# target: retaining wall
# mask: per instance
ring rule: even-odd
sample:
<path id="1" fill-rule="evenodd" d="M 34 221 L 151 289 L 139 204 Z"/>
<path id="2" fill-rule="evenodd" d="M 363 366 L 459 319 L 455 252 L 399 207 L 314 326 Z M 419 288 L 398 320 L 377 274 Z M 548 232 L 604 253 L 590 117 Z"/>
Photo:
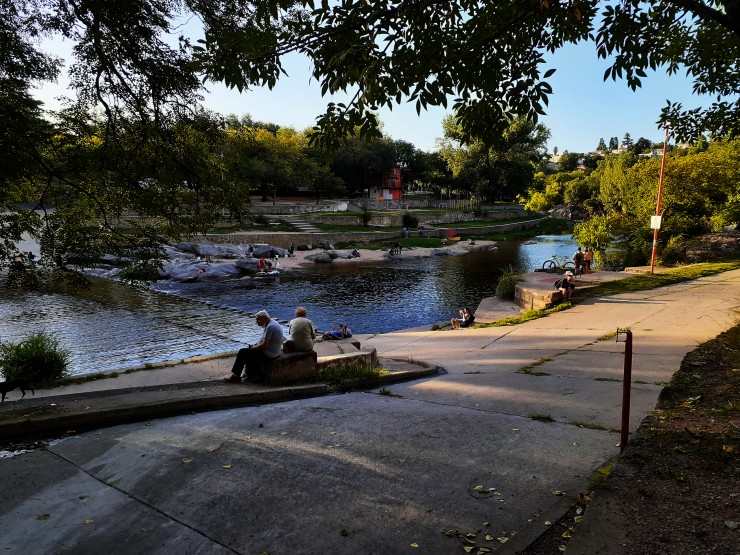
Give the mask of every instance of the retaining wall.
<path id="1" fill-rule="evenodd" d="M 290 244 L 315 246 L 319 244 L 331 244 L 350 241 L 359 243 L 398 238 L 402 237 L 402 232 L 398 231 L 386 232 L 382 231 L 368 232 L 315 233 L 295 232 L 255 232 L 223 234 L 208 234 L 191 238 L 192 241 L 217 244 L 247 244 L 266 243 L 277 247 L 288 248 Z M 537 225 L 550 216 L 530 220 L 490 226 L 474 227 L 468 227 L 458 230 L 458 234 L 468 235 L 509 232 L 523 230 Z M 447 228 L 425 228 L 424 235 L 434 237 L 447 237 Z M 410 236 L 419 236 L 420 232 L 412 231 Z"/>

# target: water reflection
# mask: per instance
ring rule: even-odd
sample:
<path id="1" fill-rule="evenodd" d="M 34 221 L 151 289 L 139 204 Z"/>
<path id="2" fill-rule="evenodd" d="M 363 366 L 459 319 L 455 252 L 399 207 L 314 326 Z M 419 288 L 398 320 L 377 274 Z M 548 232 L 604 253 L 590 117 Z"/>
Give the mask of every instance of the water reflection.
<path id="1" fill-rule="evenodd" d="M 497 250 L 473 252 L 465 256 L 440 256 L 383 263 L 317 265 L 310 270 L 268 281 L 238 280 L 224 282 L 180 283 L 160 282 L 151 291 L 134 289 L 98 279 L 93 288 L 76 296 L 19 293 L 3 289 L 0 304 L 0 340 L 16 341 L 28 333 L 42 329 L 56 334 L 64 345 L 72 351 L 72 369 L 75 374 L 121 369 L 144 364 L 233 350 L 259 337 L 260 330 L 247 314 L 266 308 L 272 316 L 287 320 L 292 317 L 295 306 L 306 305 L 310 317 L 320 329 L 330 328 L 335 322 L 347 322 L 356 333 L 387 332 L 450 319 L 461 306 L 476 307 L 482 298 L 493 296 L 498 278 L 506 266 L 513 265 L 532 270 L 554 255 L 570 257 L 577 246 L 566 236 L 544 236 L 528 242 L 499 242 Z"/>

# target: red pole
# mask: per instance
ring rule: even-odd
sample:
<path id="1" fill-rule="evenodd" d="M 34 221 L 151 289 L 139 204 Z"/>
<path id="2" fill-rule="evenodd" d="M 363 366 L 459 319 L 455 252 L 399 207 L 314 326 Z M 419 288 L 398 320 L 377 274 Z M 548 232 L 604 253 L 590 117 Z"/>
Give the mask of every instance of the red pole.
<path id="1" fill-rule="evenodd" d="M 661 216 L 661 201 L 664 177 L 665 167 L 667 155 L 667 149 L 669 133 L 668 127 L 666 127 L 665 134 L 665 138 L 662 157 L 659 181 L 659 187 L 656 208 L 656 216 Z M 652 249 L 650 273 L 654 273 L 654 269 L 656 256 L 659 228 L 655 226 Z"/>
<path id="2" fill-rule="evenodd" d="M 621 330 L 617 333 L 624 333 L 626 336 L 625 340 L 624 363 L 623 397 L 622 402 L 621 428 L 620 439 L 620 453 L 624 451 L 628 440 L 629 430 L 630 404 L 631 383 L 632 361 L 632 334 L 631 330 Z"/>

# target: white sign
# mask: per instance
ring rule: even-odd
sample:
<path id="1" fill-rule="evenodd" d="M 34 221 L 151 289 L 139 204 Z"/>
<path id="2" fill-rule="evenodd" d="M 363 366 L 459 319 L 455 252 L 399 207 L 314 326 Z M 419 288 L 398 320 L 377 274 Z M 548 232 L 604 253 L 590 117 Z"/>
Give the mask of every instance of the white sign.
<path id="1" fill-rule="evenodd" d="M 651 220 L 650 227 L 652 229 L 659 229 L 661 228 L 661 224 L 662 216 L 661 216 L 653 215 L 655 216 L 651 216 Z"/>

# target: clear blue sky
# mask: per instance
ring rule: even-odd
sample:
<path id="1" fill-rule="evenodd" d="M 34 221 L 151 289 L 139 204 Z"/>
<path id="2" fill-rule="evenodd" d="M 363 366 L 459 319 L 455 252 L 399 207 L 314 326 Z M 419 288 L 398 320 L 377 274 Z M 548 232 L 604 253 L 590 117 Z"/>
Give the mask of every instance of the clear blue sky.
<path id="1" fill-rule="evenodd" d="M 594 44 L 588 43 L 563 48 L 550 58 L 549 66 L 558 69 L 549 80 L 553 90 L 546 116 L 540 120 L 552 131 L 548 148 L 558 147 L 558 151 L 585 152 L 594 150 L 602 136 L 608 144 L 609 137 L 617 137 L 620 143 L 627 132 L 635 140 L 642 136 L 654 142 L 662 142 L 665 134 L 656 125 L 660 110 L 668 100 L 682 102 L 686 108 L 707 105 L 707 101 L 692 94 L 691 84 L 684 74 L 669 77 L 662 71 L 651 73 L 643 81 L 643 88 L 632 93 L 624 81 L 603 81 L 602 77 L 607 66 L 605 61 L 597 59 Z M 329 99 L 320 97 L 320 87 L 310 77 L 310 62 L 297 55 L 283 61 L 290 77 L 283 77 L 273 90 L 257 89 L 240 94 L 217 84 L 208 84 L 205 106 L 222 114 L 251 115 L 254 119 L 291 127 L 301 130 L 314 124 L 315 117 L 323 112 Z M 417 115 L 413 104 L 402 104 L 391 111 L 384 109 L 380 113 L 385 133 L 394 139 L 405 140 L 424 150 L 434 150 L 436 139 L 442 135 L 441 122 L 445 114 L 445 108 L 434 108 Z M 45 86 L 37 91 L 37 97 L 51 108 L 57 107 L 54 97 L 65 94 L 65 78 L 58 84 Z M 54 51 L 62 56 L 69 52 L 69 43 L 54 43 Z"/>

